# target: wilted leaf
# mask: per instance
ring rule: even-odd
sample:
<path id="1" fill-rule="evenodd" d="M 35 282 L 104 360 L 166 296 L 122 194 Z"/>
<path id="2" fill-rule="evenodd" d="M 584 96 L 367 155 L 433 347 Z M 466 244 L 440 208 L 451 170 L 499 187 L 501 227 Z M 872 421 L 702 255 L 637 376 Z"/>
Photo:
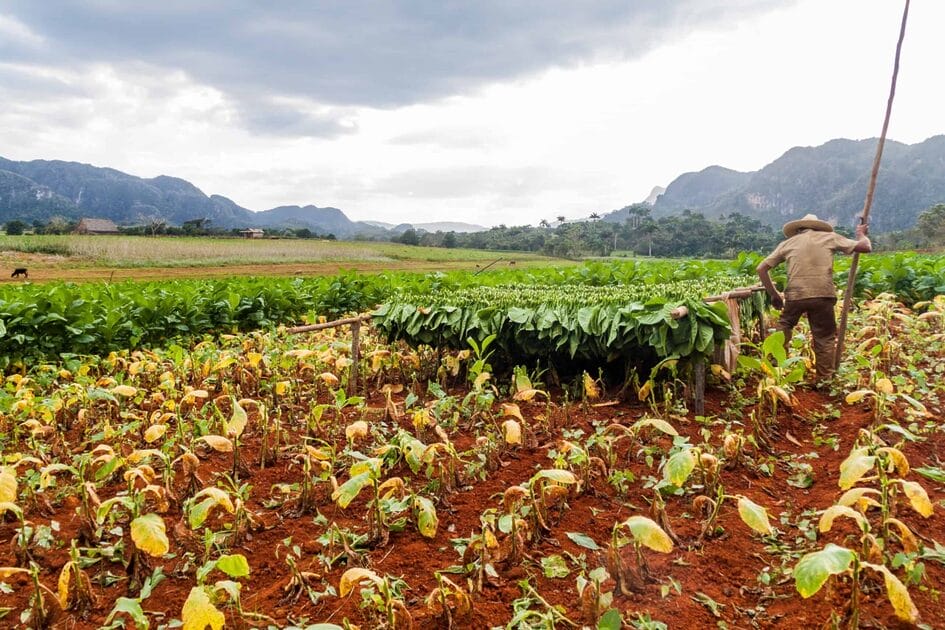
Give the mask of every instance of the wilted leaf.
<path id="1" fill-rule="evenodd" d="M 374 572 L 368 569 L 360 568 L 350 568 L 341 577 L 339 584 L 339 596 L 344 597 L 350 592 L 352 588 L 360 583 L 364 580 L 369 580 L 376 585 L 381 584 L 383 580 Z"/>
<path id="2" fill-rule="evenodd" d="M 415 509 L 417 510 L 417 523 L 418 531 L 424 536 L 428 538 L 434 538 L 436 534 L 438 525 L 438 518 L 435 506 L 429 498 L 416 496 L 414 500 Z"/>
<path id="3" fill-rule="evenodd" d="M 872 390 L 866 389 L 860 389 L 862 390 L 857 390 L 848 394 L 845 398 L 846 404 L 855 404 L 861 401 L 865 396 L 873 394 Z"/>
<path id="4" fill-rule="evenodd" d="M 360 420 L 348 425 L 345 430 L 346 439 L 352 441 L 367 437 L 369 430 L 367 422 Z"/>
<path id="5" fill-rule="evenodd" d="M 148 427 L 144 434 L 145 442 L 152 443 L 163 437 L 167 430 L 167 425 L 163 424 L 156 424 Z"/>
<path id="6" fill-rule="evenodd" d="M 520 445 L 522 442 L 522 432 L 520 424 L 516 420 L 508 419 L 503 422 L 502 425 L 504 436 L 506 443 L 512 445 Z"/>
<path id="7" fill-rule="evenodd" d="M 513 417 L 517 419 L 521 422 L 524 422 L 524 419 L 521 413 L 520 409 L 518 405 L 513 403 L 502 403 L 501 406 L 503 416 L 509 416 Z"/>
<path id="8" fill-rule="evenodd" d="M 219 452 L 233 452 L 233 443 L 228 439 L 222 436 L 216 435 L 204 435 L 197 439 L 203 441 L 213 449 Z"/>
<path id="9" fill-rule="evenodd" d="M 125 397 L 132 397 L 136 395 L 138 391 L 135 387 L 127 385 L 120 385 L 113 387 L 110 391 L 114 394 Z"/>
<path id="10" fill-rule="evenodd" d="M 241 436 L 244 431 L 248 421 L 247 414 L 245 410 L 236 399 L 235 397 L 231 397 L 232 410 L 231 417 L 226 426 L 226 431 L 228 435 L 237 437 Z"/>
<path id="11" fill-rule="evenodd" d="M 586 372 L 584 372 L 583 379 L 584 395 L 589 400 L 596 400 L 600 395 L 600 390 L 595 380 Z"/>
<path id="12" fill-rule="evenodd" d="M 926 518 L 932 515 L 933 511 L 933 506 L 926 491 L 923 486 L 916 482 L 902 480 L 898 480 L 902 487 L 904 493 L 909 500 L 911 507 L 918 513 Z"/>
<path id="13" fill-rule="evenodd" d="M 845 492 L 837 502 L 838 505 L 850 507 L 856 506 L 861 512 L 865 512 L 868 507 L 881 507 L 880 502 L 867 495 L 883 496 L 879 490 L 871 488 L 852 488 Z"/>
<path id="14" fill-rule="evenodd" d="M 630 427 L 631 431 L 637 432 L 644 427 L 651 427 L 660 431 L 665 434 L 675 436 L 679 434 L 674 427 L 667 421 L 659 418 L 641 418 Z"/>
<path id="15" fill-rule="evenodd" d="M 352 477 L 334 491 L 331 497 L 341 508 L 346 508 L 350 503 L 371 480 L 371 476 L 370 472 L 362 472 Z"/>
<path id="16" fill-rule="evenodd" d="M 861 530 L 868 529 L 869 524 L 866 518 L 860 513 L 844 505 L 834 505 L 823 512 L 818 524 L 818 530 L 823 533 L 830 531 L 836 518 L 843 516 L 852 519 L 857 523 Z"/>
<path id="17" fill-rule="evenodd" d="M 565 484 L 576 484 L 578 480 L 576 476 L 569 471 L 560 469 L 544 469 L 535 474 L 532 479 L 533 481 L 541 478 L 548 479 L 555 482 Z"/>
<path id="18" fill-rule="evenodd" d="M 885 377 L 877 380 L 875 384 L 875 391 L 885 394 L 890 395 L 894 393 L 894 386 L 891 380 Z"/>

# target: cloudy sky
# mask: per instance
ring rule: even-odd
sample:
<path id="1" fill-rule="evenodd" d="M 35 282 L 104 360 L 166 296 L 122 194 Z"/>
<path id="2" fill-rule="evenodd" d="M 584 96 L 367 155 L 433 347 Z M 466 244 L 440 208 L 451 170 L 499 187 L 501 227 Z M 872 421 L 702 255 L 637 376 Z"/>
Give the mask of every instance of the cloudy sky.
<path id="1" fill-rule="evenodd" d="M 111 167 L 146 178 L 164 174 L 186 178 L 208 194 L 221 194 L 254 211 L 289 204 L 341 207 L 352 219 L 397 222 L 449 221 L 518 225 L 612 210 L 641 200 L 682 173 L 716 164 L 743 171 L 759 169 L 793 146 L 815 146 L 837 137 L 859 139 L 880 135 L 903 3 L 892 0 L 445 0 L 332 1 L 170 0 L 5 0 L 0 3 L 0 156 L 15 160 L 60 159 Z M 913 0 L 889 137 L 910 144 L 944 132 L 941 35 L 945 1 Z"/>

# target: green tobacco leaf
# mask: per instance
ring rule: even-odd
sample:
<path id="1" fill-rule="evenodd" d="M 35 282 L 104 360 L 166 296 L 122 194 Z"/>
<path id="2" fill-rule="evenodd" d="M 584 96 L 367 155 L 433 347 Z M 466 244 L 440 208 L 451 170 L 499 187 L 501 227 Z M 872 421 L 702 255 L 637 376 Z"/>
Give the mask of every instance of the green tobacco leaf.
<path id="1" fill-rule="evenodd" d="M 417 496 L 414 499 L 414 504 L 417 511 L 417 525 L 418 529 L 422 535 L 428 538 L 434 538 L 436 534 L 438 525 L 438 518 L 435 506 L 431 500 L 425 497 Z"/>
<path id="2" fill-rule="evenodd" d="M 250 573 L 250 568 L 247 560 L 245 556 L 241 554 L 222 555 L 216 562 L 216 568 L 233 578 L 247 577 Z"/>
<path id="3" fill-rule="evenodd" d="M 557 554 L 541 557 L 541 564 L 545 577 L 552 578 L 562 578 L 566 577 L 570 574 L 570 570 L 566 562 L 563 557 Z"/>
<path id="4" fill-rule="evenodd" d="M 141 603 L 138 599 L 123 597 L 119 597 L 116 601 L 114 606 L 111 612 L 105 621 L 106 624 L 110 624 L 117 614 L 122 613 L 128 615 L 134 623 L 136 630 L 146 630 L 149 626 L 149 621 L 142 608 Z"/>
<path id="5" fill-rule="evenodd" d="M 696 465 L 697 457 L 694 449 L 688 448 L 678 452 L 671 457 L 667 461 L 664 471 L 665 478 L 675 486 L 680 487 L 684 484 L 694 470 Z"/>
<path id="6" fill-rule="evenodd" d="M 759 533 L 765 535 L 770 535 L 774 533 L 770 525 L 767 513 L 765 508 L 753 502 L 749 499 L 743 496 L 738 496 L 738 509 L 740 517 L 750 528 Z"/>
<path id="7" fill-rule="evenodd" d="M 945 484 L 945 472 L 942 468 L 929 466 L 912 468 L 912 471 L 917 473 L 931 480 Z"/>
<path id="8" fill-rule="evenodd" d="M 610 608 L 598 619 L 597 630 L 620 630 L 623 626 L 623 621 L 620 612 L 616 609 Z"/>
<path id="9" fill-rule="evenodd" d="M 371 472 L 363 472 L 352 477 L 333 492 L 332 498 L 341 508 L 345 508 L 356 498 L 363 488 L 371 482 Z"/>
<path id="10" fill-rule="evenodd" d="M 576 544 L 582 547 L 593 550 L 600 550 L 601 548 L 591 537 L 583 533 L 567 532 L 566 536 Z"/>
<path id="11" fill-rule="evenodd" d="M 804 598 L 808 598 L 817 593 L 830 576 L 839 574 L 848 570 L 857 556 L 853 551 L 836 545 L 832 543 L 828 543 L 823 550 L 806 554 L 798 562 L 794 569 L 795 585 L 797 590 Z"/>

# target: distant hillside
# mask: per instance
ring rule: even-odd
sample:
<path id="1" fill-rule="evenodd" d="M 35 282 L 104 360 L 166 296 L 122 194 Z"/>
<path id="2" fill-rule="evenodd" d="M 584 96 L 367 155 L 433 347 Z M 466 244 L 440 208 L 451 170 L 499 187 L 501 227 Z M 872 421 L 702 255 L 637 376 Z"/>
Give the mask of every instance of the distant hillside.
<path id="1" fill-rule="evenodd" d="M 260 212 L 253 212 L 220 195 L 208 196 L 188 181 L 168 176 L 147 179 L 134 176 L 112 169 L 71 162 L 38 160 L 18 162 L 0 158 L 0 224 L 14 219 L 45 222 L 54 216 L 77 220 L 83 217 L 107 218 L 119 225 L 138 225 L 161 220 L 175 226 L 194 219 L 209 219 L 211 226 L 220 228 L 275 227 L 309 228 L 318 233 L 347 237 L 359 234 L 384 234 L 385 230 L 359 222 L 351 222 L 340 209 L 332 208 L 286 206 Z"/>
<path id="2" fill-rule="evenodd" d="M 653 215 L 657 217 L 676 214 L 685 209 L 700 212 L 710 218 L 737 212 L 776 227 L 809 211 L 844 225 L 852 225 L 862 208 L 878 139 L 856 141 L 843 139 L 833 140 L 817 147 L 794 147 L 758 172 L 742 173 L 717 166 L 711 166 L 697 173 L 686 173 L 674 180 L 653 204 Z M 890 231 L 912 227 L 919 212 L 945 200 L 945 134 L 912 145 L 886 140 L 870 217 L 874 231 Z"/>

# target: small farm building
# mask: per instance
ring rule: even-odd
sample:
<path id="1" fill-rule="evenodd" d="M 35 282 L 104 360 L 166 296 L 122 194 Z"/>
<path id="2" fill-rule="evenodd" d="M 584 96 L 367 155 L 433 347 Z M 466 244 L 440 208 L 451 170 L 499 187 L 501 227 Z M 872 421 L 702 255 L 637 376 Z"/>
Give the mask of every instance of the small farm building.
<path id="1" fill-rule="evenodd" d="M 258 238 L 262 238 L 264 235 L 264 230 L 260 229 L 253 228 L 249 228 L 240 231 L 240 234 L 245 238 L 251 238 L 249 239 Z"/>
<path id="2" fill-rule="evenodd" d="M 118 234 L 119 230 L 115 223 L 108 219 L 86 218 L 82 218 L 76 228 L 74 233 L 81 234 Z"/>

